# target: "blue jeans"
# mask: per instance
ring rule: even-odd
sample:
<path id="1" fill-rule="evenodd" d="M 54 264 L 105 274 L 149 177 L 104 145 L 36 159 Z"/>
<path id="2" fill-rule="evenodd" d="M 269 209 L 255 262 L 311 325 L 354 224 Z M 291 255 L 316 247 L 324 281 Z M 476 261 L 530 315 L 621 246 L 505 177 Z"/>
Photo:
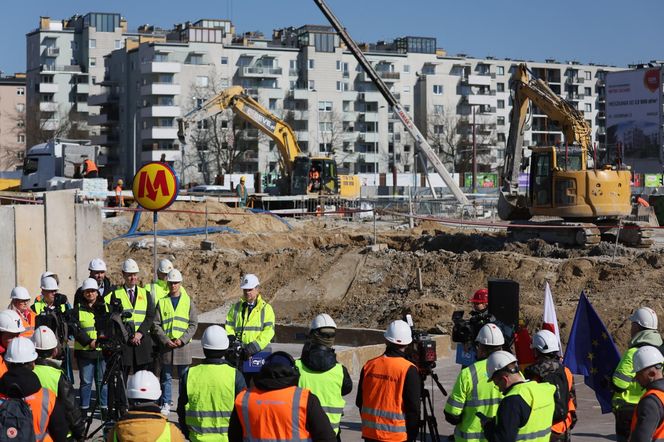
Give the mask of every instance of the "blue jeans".
<path id="1" fill-rule="evenodd" d="M 90 405 L 91 394 L 93 379 L 96 386 L 97 397 L 100 407 L 107 408 L 107 385 L 101 389 L 101 394 L 99 394 L 100 386 L 106 366 L 105 360 L 101 358 L 97 359 L 88 359 L 79 357 L 77 360 L 80 378 L 80 404 L 82 409 L 88 409 Z"/>
<path id="2" fill-rule="evenodd" d="M 178 379 L 182 379 L 183 375 L 188 369 L 189 365 L 177 365 L 163 364 L 161 370 L 160 380 L 162 392 L 162 396 L 159 402 L 163 405 L 166 404 L 170 404 L 172 400 L 172 381 L 173 367 L 177 367 Z"/>

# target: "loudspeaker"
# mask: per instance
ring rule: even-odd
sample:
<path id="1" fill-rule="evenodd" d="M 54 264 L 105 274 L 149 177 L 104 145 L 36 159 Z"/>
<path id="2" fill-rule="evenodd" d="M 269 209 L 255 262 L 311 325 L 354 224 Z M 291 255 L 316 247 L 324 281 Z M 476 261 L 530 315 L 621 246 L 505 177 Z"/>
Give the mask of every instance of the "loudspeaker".
<path id="1" fill-rule="evenodd" d="M 500 279 L 488 279 L 489 302 L 488 307 L 490 313 L 499 321 L 514 328 L 518 325 L 519 315 L 519 285 L 516 281 Z"/>

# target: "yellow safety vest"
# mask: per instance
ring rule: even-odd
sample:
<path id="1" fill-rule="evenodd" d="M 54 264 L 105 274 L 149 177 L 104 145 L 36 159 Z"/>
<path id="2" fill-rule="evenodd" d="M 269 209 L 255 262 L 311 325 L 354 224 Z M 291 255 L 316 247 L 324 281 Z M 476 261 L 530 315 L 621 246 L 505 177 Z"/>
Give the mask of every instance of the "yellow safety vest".
<path id="1" fill-rule="evenodd" d="M 318 397 L 322 407 L 326 414 L 336 434 L 339 434 L 339 427 L 345 404 L 345 401 L 341 394 L 341 389 L 343 382 L 343 369 L 342 365 L 338 363 L 332 368 L 325 372 L 318 372 L 311 370 L 298 359 L 295 363 L 299 370 L 300 376 L 298 386 L 302 388 L 307 388 Z"/>
<path id="2" fill-rule="evenodd" d="M 633 357 L 638 348 L 632 347 L 627 350 L 624 354 L 614 372 L 611 380 L 614 385 L 622 390 L 614 393 L 612 399 L 612 404 L 615 411 L 626 405 L 632 406 L 637 404 L 645 391 L 634 378 L 635 374 L 633 367 Z"/>
<path id="3" fill-rule="evenodd" d="M 256 342 L 260 349 L 264 349 L 271 341 L 274 336 L 274 330 L 275 318 L 273 308 L 263 300 L 260 294 L 256 300 L 256 304 L 249 315 L 243 311 L 243 305 L 244 301 L 241 300 L 232 306 L 228 313 L 225 326 L 228 335 L 233 335 L 244 344 Z"/>
<path id="4" fill-rule="evenodd" d="M 93 312 L 81 310 L 79 306 L 78 317 L 81 331 L 83 331 L 89 338 L 93 340 L 97 339 L 97 333 L 95 325 L 95 317 Z M 74 350 L 92 350 L 88 345 L 84 346 L 77 341 L 74 341 Z M 98 346 L 95 350 L 99 351 L 101 350 Z"/>
<path id="5" fill-rule="evenodd" d="M 45 301 L 43 300 L 43 296 L 39 295 L 35 300 L 33 304 L 33 309 L 37 315 L 41 314 L 43 312 L 47 305 Z M 66 310 L 66 305 L 61 303 L 60 308 L 60 309 L 63 314 Z"/>
<path id="6" fill-rule="evenodd" d="M 174 311 L 170 296 L 162 298 L 158 301 L 158 307 L 161 317 L 161 326 L 166 335 L 171 339 L 178 339 L 183 336 L 187 330 L 189 325 L 191 301 L 188 295 L 182 293 L 176 309 Z"/>
<path id="7" fill-rule="evenodd" d="M 237 370 L 228 364 L 203 364 L 190 367 L 188 371 L 186 384 L 187 392 L 187 402 L 185 406 L 185 423 L 189 431 L 189 438 L 192 442 L 201 441 L 228 441 L 228 428 L 235 401 L 235 382 Z"/>
<path id="8" fill-rule="evenodd" d="M 117 288 L 113 291 L 104 297 L 105 302 L 110 305 L 113 294 L 118 299 L 120 299 L 125 312 L 129 312 L 133 315 L 128 319 L 134 322 L 135 330 L 136 332 L 144 321 L 147 314 L 148 302 L 147 297 L 148 295 L 144 288 L 136 286 L 135 289 L 135 306 L 132 306 L 126 290 L 122 287 Z"/>
<path id="9" fill-rule="evenodd" d="M 40 381 L 41 386 L 53 392 L 57 397 L 58 389 L 58 385 L 60 378 L 62 374 L 62 370 L 57 368 L 45 365 L 36 364 L 33 370 L 38 377 Z"/>
<path id="10" fill-rule="evenodd" d="M 539 383 L 532 381 L 515 384 L 505 396 L 505 398 L 515 395 L 521 396 L 531 409 L 531 412 L 528 420 L 524 426 L 519 428 L 516 441 L 541 442 L 549 442 L 552 422 L 555 404 L 554 401 L 555 386 L 548 383 Z"/>

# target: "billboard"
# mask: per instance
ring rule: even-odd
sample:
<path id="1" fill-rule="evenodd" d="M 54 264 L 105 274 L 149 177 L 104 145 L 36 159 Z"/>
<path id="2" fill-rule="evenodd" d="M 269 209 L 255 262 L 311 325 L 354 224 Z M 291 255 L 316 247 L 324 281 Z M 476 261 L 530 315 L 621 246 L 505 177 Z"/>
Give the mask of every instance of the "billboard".
<path id="1" fill-rule="evenodd" d="M 478 172 L 476 175 L 476 188 L 498 188 L 498 173 L 490 173 Z M 464 187 L 472 187 L 472 172 L 466 172 L 464 175 Z"/>
<path id="2" fill-rule="evenodd" d="M 606 73 L 606 108 L 607 148 L 609 152 L 610 158 L 614 158 L 617 151 L 622 152 L 623 162 L 638 172 L 661 172 L 660 164 L 662 160 L 661 147 L 661 99 L 662 95 L 661 74 L 661 68 L 650 68 Z"/>

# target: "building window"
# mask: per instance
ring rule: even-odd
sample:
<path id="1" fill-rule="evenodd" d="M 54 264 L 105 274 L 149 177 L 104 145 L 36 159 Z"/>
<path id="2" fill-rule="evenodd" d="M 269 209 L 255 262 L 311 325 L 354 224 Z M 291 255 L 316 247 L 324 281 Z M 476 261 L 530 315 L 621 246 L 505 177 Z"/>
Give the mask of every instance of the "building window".
<path id="1" fill-rule="evenodd" d="M 403 92 L 405 93 L 409 93 L 411 90 L 410 86 L 406 85 L 403 88 Z"/>
<path id="2" fill-rule="evenodd" d="M 308 68 L 309 70 L 313 70 L 315 66 L 315 60 L 311 59 L 309 60 L 308 61 Z"/>
<path id="3" fill-rule="evenodd" d="M 95 67 L 96 65 L 96 58 L 94 57 L 90 57 L 89 60 L 89 66 L 91 67 Z"/>
<path id="4" fill-rule="evenodd" d="M 441 135 L 439 134 L 444 134 L 444 125 L 435 125 L 434 124 L 433 129 L 434 134 Z"/>
<path id="5" fill-rule="evenodd" d="M 584 107 L 584 111 L 587 112 L 592 112 L 592 104 L 588 103 L 586 103 Z"/>
<path id="6" fill-rule="evenodd" d="M 289 69 L 294 70 L 298 69 L 297 68 L 297 61 L 295 60 L 290 60 L 289 63 Z"/>
<path id="7" fill-rule="evenodd" d="M 337 71 L 341 71 L 342 62 L 338 60 L 336 62 L 336 69 Z"/>
<path id="8" fill-rule="evenodd" d="M 196 65 L 202 65 L 203 63 L 203 55 L 201 54 L 190 54 L 187 59 L 187 64 Z M 167 60 L 163 60 L 161 61 L 165 61 Z M 164 55 L 168 56 L 165 54 L 164 54 Z M 157 55 L 156 53 L 155 56 Z"/>
<path id="9" fill-rule="evenodd" d="M 308 80 L 308 89 L 311 91 L 315 90 L 315 81 L 313 80 Z"/>
<path id="10" fill-rule="evenodd" d="M 319 101 L 318 106 L 318 110 L 321 112 L 331 112 L 332 110 L 333 103 L 330 101 Z"/>
<path id="11" fill-rule="evenodd" d="M 501 117 L 497 117 L 497 125 L 504 126 L 505 124 L 505 117 L 499 116 Z"/>
<path id="12" fill-rule="evenodd" d="M 17 127 L 20 128 L 24 128 L 25 126 L 25 121 L 23 119 L 19 119 L 17 122 Z"/>
<path id="13" fill-rule="evenodd" d="M 586 87 L 585 86 L 584 91 L 585 96 L 589 96 L 592 95 L 592 89 L 590 87 Z"/>
<path id="14" fill-rule="evenodd" d="M 207 87 L 208 85 L 209 80 L 207 76 L 197 76 L 196 79 L 196 86 L 201 87 Z"/>
<path id="15" fill-rule="evenodd" d="M 505 101 L 503 100 L 497 100 L 497 108 L 500 109 L 504 109 L 505 107 Z"/>
<path id="16" fill-rule="evenodd" d="M 322 121 L 320 122 L 319 123 L 319 131 L 322 132 L 332 132 L 332 122 L 326 121 Z"/>
<path id="17" fill-rule="evenodd" d="M 434 95 L 442 95 L 443 93 L 443 85 L 433 85 L 433 91 Z"/>
<path id="18" fill-rule="evenodd" d="M 16 91 L 17 95 L 25 95 L 25 88 L 23 87 L 18 87 Z"/>
<path id="19" fill-rule="evenodd" d="M 497 83 L 497 92 L 504 92 L 505 88 L 505 84 L 501 82 L 502 83 Z"/>
<path id="20" fill-rule="evenodd" d="M 591 71 L 586 71 L 584 72 L 585 78 L 585 80 L 590 80 L 592 79 L 592 75 Z"/>
<path id="21" fill-rule="evenodd" d="M 25 104 L 23 103 L 18 103 L 17 105 L 16 103 L 16 108 L 17 112 L 22 113 L 25 111 Z M 51 95 L 51 100 L 49 101 L 52 101 L 52 97 Z"/>
<path id="22" fill-rule="evenodd" d="M 502 66 L 497 66 L 496 69 L 497 75 L 504 75 L 504 67 Z"/>
<path id="23" fill-rule="evenodd" d="M 268 106 L 269 110 L 276 110 L 277 108 L 277 99 L 273 98 L 271 98 L 270 97 Z"/>
<path id="24" fill-rule="evenodd" d="M 403 72 L 406 73 L 410 73 L 410 65 L 404 65 L 403 68 Z"/>
<path id="25" fill-rule="evenodd" d="M 319 143 L 319 151 L 322 152 L 332 152 L 332 143 Z"/>
<path id="26" fill-rule="evenodd" d="M 17 142 L 20 143 L 25 143 L 25 135 L 23 134 L 18 134 L 17 138 Z"/>
<path id="27" fill-rule="evenodd" d="M 121 49 L 122 47 L 122 41 L 120 40 L 115 40 L 114 43 L 114 48 L 117 49 Z"/>
<path id="28" fill-rule="evenodd" d="M 434 104 L 433 109 L 434 114 L 441 115 L 445 114 L 444 113 L 444 106 L 442 105 L 435 105 Z"/>
<path id="29" fill-rule="evenodd" d="M 351 101 L 343 101 L 342 106 L 343 106 L 343 110 L 344 112 L 348 112 L 351 111 Z"/>
<path id="30" fill-rule="evenodd" d="M 228 57 L 221 57 L 221 59 L 220 63 L 223 65 L 227 65 L 228 63 Z"/>
<path id="31" fill-rule="evenodd" d="M 92 49 L 96 48 L 96 39 L 89 39 L 89 48 Z"/>
<path id="32" fill-rule="evenodd" d="M 505 134 L 503 133 L 498 133 L 497 136 L 497 141 L 500 142 L 505 142 Z"/>

